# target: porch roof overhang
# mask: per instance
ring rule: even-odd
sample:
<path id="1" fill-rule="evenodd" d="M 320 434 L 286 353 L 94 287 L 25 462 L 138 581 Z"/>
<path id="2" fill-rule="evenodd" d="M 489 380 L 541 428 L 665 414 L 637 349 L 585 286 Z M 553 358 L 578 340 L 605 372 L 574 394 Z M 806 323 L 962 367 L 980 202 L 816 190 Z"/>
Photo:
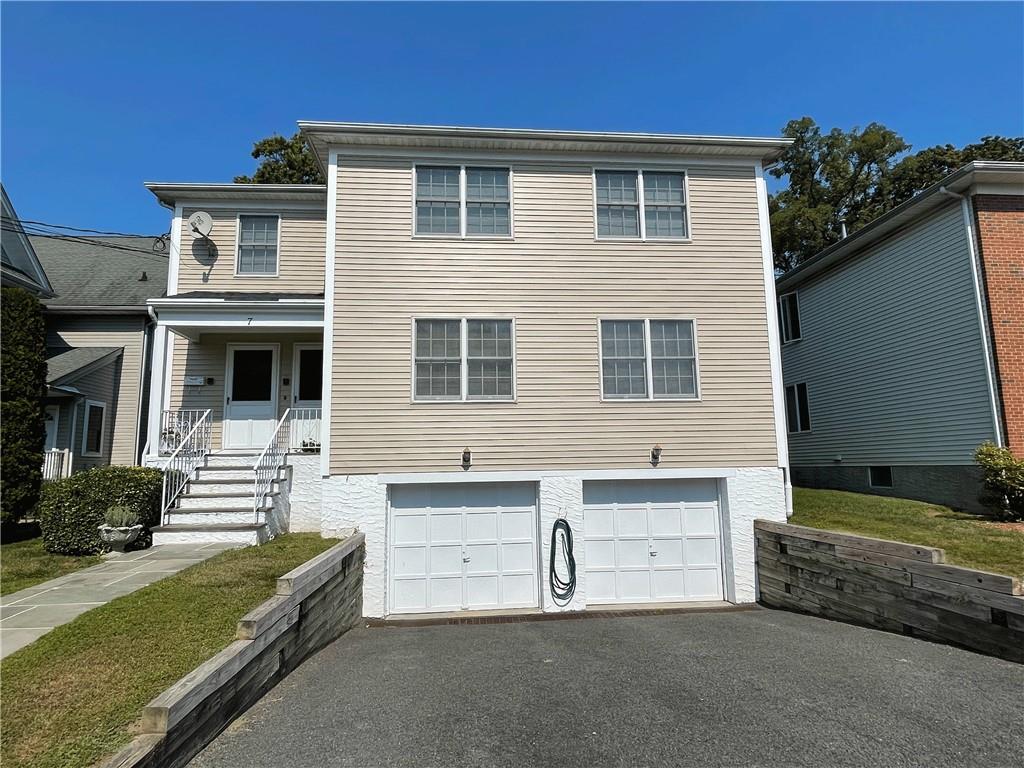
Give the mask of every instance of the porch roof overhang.
<path id="1" fill-rule="evenodd" d="M 165 326 L 176 334 L 198 343 L 204 333 L 239 333 L 289 331 L 323 332 L 324 299 L 313 295 L 257 297 L 253 294 L 221 295 L 182 295 L 149 300 L 148 305 L 158 326 Z"/>

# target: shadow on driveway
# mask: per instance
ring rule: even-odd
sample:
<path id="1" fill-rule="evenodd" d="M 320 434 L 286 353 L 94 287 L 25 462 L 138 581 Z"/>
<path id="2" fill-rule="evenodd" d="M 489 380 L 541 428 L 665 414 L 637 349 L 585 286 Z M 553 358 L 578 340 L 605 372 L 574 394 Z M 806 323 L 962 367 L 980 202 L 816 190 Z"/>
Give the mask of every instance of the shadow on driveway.
<path id="1" fill-rule="evenodd" d="M 759 610 L 739 613 L 711 613 L 512 624 L 355 629 L 304 664 L 220 736 L 191 764 L 196 768 L 321 768 L 327 766 L 580 766 L 869 766 L 880 768 L 903 766 L 1019 766 L 1024 752 L 1020 715 L 1024 698 L 1024 667 L 946 646 L 781 611 Z"/>

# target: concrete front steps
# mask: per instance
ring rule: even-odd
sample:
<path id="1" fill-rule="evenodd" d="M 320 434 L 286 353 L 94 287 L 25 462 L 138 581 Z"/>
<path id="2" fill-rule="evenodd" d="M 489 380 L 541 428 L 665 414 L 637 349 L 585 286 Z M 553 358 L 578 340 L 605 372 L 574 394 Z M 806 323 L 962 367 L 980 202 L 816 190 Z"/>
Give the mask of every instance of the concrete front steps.
<path id="1" fill-rule="evenodd" d="M 258 454 L 214 454 L 207 457 L 206 465 L 199 469 L 177 501 L 177 505 L 167 515 L 163 524 L 153 529 L 153 544 L 213 542 L 228 542 L 246 545 L 262 544 L 278 533 L 267 522 L 271 520 L 275 502 L 280 498 L 280 477 L 274 481 L 269 492 L 265 494 L 259 509 L 254 509 L 254 466 Z"/>

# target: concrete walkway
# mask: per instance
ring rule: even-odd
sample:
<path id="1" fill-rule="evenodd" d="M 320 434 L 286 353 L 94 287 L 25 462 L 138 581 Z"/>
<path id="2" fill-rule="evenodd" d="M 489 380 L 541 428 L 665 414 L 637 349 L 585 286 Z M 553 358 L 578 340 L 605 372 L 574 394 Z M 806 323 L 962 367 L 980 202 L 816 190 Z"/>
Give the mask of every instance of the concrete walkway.
<path id="1" fill-rule="evenodd" d="M 0 659 L 34 641 L 55 627 L 68 622 L 84 612 L 134 591 L 237 545 L 229 543 L 161 545 L 111 558 L 106 562 L 0 597 Z"/>

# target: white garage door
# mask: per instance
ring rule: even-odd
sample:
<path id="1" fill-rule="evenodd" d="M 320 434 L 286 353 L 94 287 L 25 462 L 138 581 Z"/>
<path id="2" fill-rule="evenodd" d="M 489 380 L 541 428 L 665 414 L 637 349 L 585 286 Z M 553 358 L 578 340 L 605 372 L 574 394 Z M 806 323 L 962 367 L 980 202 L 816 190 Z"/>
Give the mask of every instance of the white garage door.
<path id="1" fill-rule="evenodd" d="M 538 606 L 536 487 L 531 483 L 470 483 L 464 484 L 403 485 L 391 486 L 390 554 L 388 567 L 390 613 L 405 613 L 528 607 Z"/>
<path id="2" fill-rule="evenodd" d="M 584 483 L 585 591 L 588 603 L 633 603 L 723 599 L 720 521 L 717 485 L 715 480 L 597 481 Z"/>

